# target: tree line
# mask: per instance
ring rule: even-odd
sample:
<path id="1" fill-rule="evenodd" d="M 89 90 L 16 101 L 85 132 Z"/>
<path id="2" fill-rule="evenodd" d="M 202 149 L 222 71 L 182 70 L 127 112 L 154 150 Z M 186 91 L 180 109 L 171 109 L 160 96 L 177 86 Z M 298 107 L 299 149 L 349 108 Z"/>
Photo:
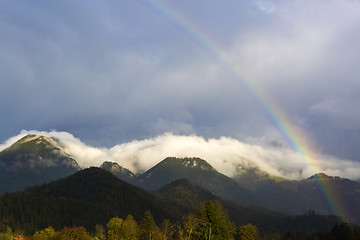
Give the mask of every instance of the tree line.
<path id="1" fill-rule="evenodd" d="M 25 232 L 20 229 L 11 229 L 6 223 L 6 219 L 2 220 L 0 226 L 0 240 L 19 240 L 23 239 L 36 240 L 136 240 L 229 240 L 283 240 L 287 239 L 292 240 L 326 240 L 353 240 L 360 239 L 360 230 L 356 227 L 343 223 L 334 226 L 332 230 L 325 230 L 310 236 L 305 235 L 302 233 L 289 233 L 283 234 L 279 233 L 269 234 L 261 236 L 257 227 L 251 224 L 251 223 L 237 227 L 230 220 L 220 201 L 203 201 L 195 212 L 185 215 L 180 223 L 175 224 L 166 219 L 159 224 L 156 223 L 151 213 L 147 210 L 138 223 L 131 214 L 124 219 L 115 216 L 109 220 L 105 226 L 98 224 L 90 232 L 83 226 L 63 227 L 62 229 L 56 230 L 51 226 L 36 231 L 31 235 L 25 236 Z"/>

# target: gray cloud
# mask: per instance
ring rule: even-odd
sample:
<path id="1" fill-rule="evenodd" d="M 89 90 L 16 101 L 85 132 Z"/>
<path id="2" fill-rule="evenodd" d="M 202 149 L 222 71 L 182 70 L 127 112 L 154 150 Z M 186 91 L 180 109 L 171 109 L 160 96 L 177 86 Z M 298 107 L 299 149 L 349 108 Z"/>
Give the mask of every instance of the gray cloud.
<path id="1" fill-rule="evenodd" d="M 286 140 L 274 127 L 255 97 L 243 87 L 241 78 L 234 77 L 226 66 L 186 30 L 150 6 L 140 1 L 81 2 L 65 1 L 50 3 L 43 1 L 1 1 L 0 6 L 0 78 L 0 122 L 1 142 L 17 134 L 22 129 L 58 130 L 71 132 L 90 145 L 110 147 L 120 142 L 130 142 L 135 139 L 154 139 L 165 132 L 177 134 L 194 134 L 216 139 L 225 136 L 243 141 L 251 139 L 264 142 L 276 141 L 286 146 Z M 324 153 L 339 156 L 338 162 L 343 158 L 357 159 L 360 154 L 358 144 L 360 136 L 355 133 L 359 117 L 357 113 L 359 81 L 359 70 L 358 65 L 360 54 L 358 25 L 360 13 L 360 2 L 351 0 L 282 1 L 234 1 L 227 3 L 214 1 L 184 2 L 166 2 L 218 44 L 234 68 L 240 72 L 244 78 L 266 92 L 294 121 L 317 140 Z M 335 146 L 347 143 L 342 149 Z M 342 110 L 336 113 L 331 112 L 337 108 Z"/>
<path id="2" fill-rule="evenodd" d="M 335 126 L 346 129 L 350 129 L 356 130 L 360 129 L 360 108 L 358 108 L 360 102 L 356 103 L 352 98 L 352 100 L 342 99 L 327 99 L 323 101 L 313 105 L 310 108 L 310 112 L 314 114 L 318 115 L 326 119 L 331 121 Z"/>

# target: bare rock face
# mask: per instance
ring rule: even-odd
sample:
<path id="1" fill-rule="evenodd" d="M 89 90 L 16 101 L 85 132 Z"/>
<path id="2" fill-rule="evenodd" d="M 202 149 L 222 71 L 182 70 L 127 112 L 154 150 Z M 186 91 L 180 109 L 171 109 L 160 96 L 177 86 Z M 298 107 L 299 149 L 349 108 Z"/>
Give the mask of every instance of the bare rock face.
<path id="1" fill-rule="evenodd" d="M 110 172 L 114 175 L 120 179 L 129 183 L 132 183 L 135 177 L 133 173 L 128 169 L 119 165 L 118 163 L 106 161 L 99 167 L 106 170 Z"/>

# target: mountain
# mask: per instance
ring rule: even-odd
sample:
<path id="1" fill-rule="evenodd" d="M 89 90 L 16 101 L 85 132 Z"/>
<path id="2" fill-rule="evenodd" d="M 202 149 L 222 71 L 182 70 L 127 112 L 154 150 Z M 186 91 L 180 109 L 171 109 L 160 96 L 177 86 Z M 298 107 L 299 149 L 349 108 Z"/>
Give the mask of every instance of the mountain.
<path id="1" fill-rule="evenodd" d="M 334 208 L 344 208 L 346 212 L 342 212 L 344 220 L 349 222 L 360 223 L 360 184 L 352 180 L 336 177 L 328 176 L 322 173 L 319 173 L 307 179 L 296 181 L 291 181 L 287 180 L 276 182 L 278 181 L 269 181 L 263 184 L 259 184 L 254 190 L 254 194 L 264 199 L 267 199 L 263 206 L 278 210 L 285 212 L 296 214 L 305 212 L 310 209 L 313 209 L 318 212 L 326 214 L 334 211 Z M 333 202 L 335 198 L 337 202 Z M 338 204 L 332 206 L 331 204 Z"/>
<path id="2" fill-rule="evenodd" d="M 146 210 L 150 211 L 158 223 L 166 218 L 171 220 L 176 221 L 181 219 L 182 214 L 186 213 L 182 207 L 173 203 L 169 203 L 138 187 L 129 184 L 119 179 L 107 171 L 99 168 L 92 167 L 78 172 L 68 177 L 35 187 L 28 187 L 25 192 L 7 193 L 0 197 L 0 219 L 9 219 L 10 225 L 15 228 L 20 227 L 28 232 L 32 232 L 37 229 L 41 229 L 50 225 L 60 230 L 64 226 L 82 225 L 91 230 L 97 224 L 105 225 L 110 218 L 117 216 L 125 219 L 130 213 L 138 222 L 141 218 Z"/>
<path id="3" fill-rule="evenodd" d="M 129 170 L 128 169 L 121 166 L 118 164 L 119 163 L 106 161 L 99 167 L 106 170 L 110 172 L 114 175 L 120 179 L 129 183 L 133 182 L 135 178 L 135 175 Z"/>
<path id="4" fill-rule="evenodd" d="M 53 197 L 63 197 L 92 203 L 105 209 L 108 214 L 125 218 L 128 214 L 132 214 L 136 218 L 140 218 L 146 210 L 156 213 L 154 215 L 154 219 L 161 219 L 165 217 L 172 219 L 176 218 L 176 214 L 172 214 L 166 204 L 155 196 L 141 188 L 132 185 L 119 179 L 109 172 L 100 168 L 92 167 L 78 172 L 66 178 L 62 179 L 46 184 L 39 186 L 27 188 L 26 192 L 37 193 Z"/>
<path id="5" fill-rule="evenodd" d="M 238 184 L 228 177 L 220 173 L 204 160 L 199 158 L 176 158 L 170 157 L 165 159 L 141 175 L 136 178 L 136 184 L 144 188 L 149 191 L 155 190 L 173 181 L 184 178 L 189 179 L 190 181 L 202 186 L 212 193 L 225 199 L 243 203 L 253 203 L 251 204 L 261 203 L 261 199 L 257 197 L 251 192 L 239 186 Z"/>
<path id="6" fill-rule="evenodd" d="M 249 190 L 254 190 L 257 188 L 262 185 L 266 185 L 270 183 L 276 183 L 284 181 L 286 181 L 286 179 L 276 176 L 270 174 L 266 172 L 259 169 L 259 167 L 245 164 L 239 164 L 235 167 L 236 169 L 236 173 L 234 177 L 231 178 L 235 181 L 242 187 Z"/>
<path id="7" fill-rule="evenodd" d="M 263 208 L 241 205 L 222 200 L 203 188 L 183 179 L 170 184 L 157 191 L 156 196 L 138 187 L 133 186 L 119 179 L 105 170 L 93 167 L 78 172 L 68 177 L 39 186 L 29 187 L 23 192 L 7 193 L 0 197 L 0 219 L 6 219 L 9 226 L 14 229 L 22 229 L 28 234 L 32 234 L 35 230 L 42 229 L 48 226 L 53 226 L 57 231 L 66 226 L 83 226 L 93 232 L 95 224 L 105 225 L 110 218 L 118 216 L 124 219 L 128 214 L 133 215 L 138 223 L 146 210 L 151 212 L 158 224 L 166 218 L 175 223 L 181 221 L 182 217 L 195 209 L 201 200 L 220 200 L 228 212 L 231 219 L 239 224 L 246 224 L 250 222 L 256 225 L 264 232 L 284 232 L 288 231 L 310 233 L 324 229 L 330 229 L 339 220 L 333 216 L 322 216 L 314 213 L 295 217 Z M 181 202 L 185 195 L 191 200 L 190 205 L 184 206 Z"/>
<path id="8" fill-rule="evenodd" d="M 175 202 L 193 211 L 199 206 L 201 202 L 209 200 L 214 201 L 220 201 L 222 205 L 227 212 L 232 222 L 239 226 L 245 225 L 249 223 L 256 225 L 263 234 L 278 232 L 285 233 L 291 231 L 304 233 L 309 235 L 324 230 L 324 229 L 329 230 L 341 220 L 338 217 L 329 215 L 328 216 L 316 214 L 315 212 L 310 211 L 302 215 L 295 216 L 266 208 L 250 205 L 245 205 L 229 201 L 222 199 L 200 186 L 192 183 L 186 179 L 180 179 L 164 186 L 152 193 L 168 201 Z"/>
<path id="9" fill-rule="evenodd" d="M 63 151 L 63 147 L 61 143 L 58 139 L 37 135 L 29 134 L 19 140 L 9 147 L 0 152 L 0 194 L 9 191 L 17 191 L 25 188 L 26 186 L 39 184 L 67 176 L 81 169 L 74 159 Z"/>
<path id="10" fill-rule="evenodd" d="M 238 203 L 257 205 L 293 214 L 301 214 L 311 209 L 323 214 L 333 213 L 335 208 L 346 210 L 339 212 L 345 220 L 349 222 L 360 223 L 360 183 L 347 179 L 317 174 L 307 179 L 299 181 L 292 181 L 273 176 L 253 166 L 237 166 L 238 175 L 232 179 L 220 173 L 204 160 L 197 158 L 167 158 L 139 176 L 135 176 L 128 170 L 120 166 L 116 163 L 104 162 L 101 167 L 111 172 L 119 178 L 129 183 L 135 184 L 148 190 L 153 191 L 176 180 L 185 178 L 209 191 L 214 195 Z M 29 134 L 18 141 L 0 153 L 0 195 L 9 192 L 19 191 L 27 187 L 49 182 L 73 174 L 81 169 L 74 158 L 65 152 L 65 148 L 59 139 L 39 135 Z"/>
<path id="11" fill-rule="evenodd" d="M 321 214 L 329 214 L 334 213 L 334 208 L 343 208 L 345 211 L 338 212 L 345 221 L 356 223 L 360 223 L 360 184 L 354 181 L 337 177 L 326 176 L 325 174 L 317 174 L 307 179 L 296 181 L 288 180 L 272 176 L 255 168 L 242 168 L 242 173 L 233 180 L 218 172 L 209 164 L 204 160 L 197 158 L 167 158 L 137 178 L 137 184 L 148 190 L 153 191 L 170 182 L 183 178 L 189 179 L 192 182 L 205 188 L 215 195 L 222 198 L 233 202 L 256 205 L 292 214 L 303 214 L 312 209 Z M 334 197 L 337 199 L 336 206 L 331 206 Z M 329 189 L 332 193 L 329 195 Z"/>
<path id="12" fill-rule="evenodd" d="M 180 179 L 165 185 L 159 189 L 152 192 L 156 195 L 166 200 L 173 201 L 189 209 L 193 210 L 200 205 L 201 202 L 207 200 L 219 200 L 220 198 L 204 188 L 202 186 L 194 184 L 187 179 Z"/>

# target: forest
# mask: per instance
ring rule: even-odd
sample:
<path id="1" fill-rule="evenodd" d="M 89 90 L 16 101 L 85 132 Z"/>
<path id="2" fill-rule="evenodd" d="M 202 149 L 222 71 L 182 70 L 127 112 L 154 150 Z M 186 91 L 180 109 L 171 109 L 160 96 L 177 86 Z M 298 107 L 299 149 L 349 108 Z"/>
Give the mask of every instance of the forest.
<path id="1" fill-rule="evenodd" d="M 174 223 L 165 218 L 161 223 L 156 223 L 150 211 L 146 211 L 138 222 L 132 215 L 128 215 L 125 219 L 118 217 L 113 217 L 107 221 L 106 225 L 97 224 L 93 227 L 88 229 L 83 226 L 65 226 L 59 229 L 52 226 L 48 226 L 43 229 L 38 229 L 32 233 L 26 232 L 19 226 L 13 229 L 8 224 L 10 219 L 2 219 L 0 223 L 0 240 L 18 240 L 22 239 L 47 240 L 68 240 L 72 239 L 85 240 L 177 240 L 218 240 L 222 239 L 247 240 L 293 240 L 352 240 L 360 239 L 360 231 L 359 227 L 342 222 L 333 226 L 332 230 L 324 230 L 310 235 L 302 233 L 280 233 L 262 234 L 255 225 L 250 223 L 242 226 L 236 226 L 229 218 L 220 201 L 205 201 L 193 212 L 185 215 L 180 222 Z"/>

